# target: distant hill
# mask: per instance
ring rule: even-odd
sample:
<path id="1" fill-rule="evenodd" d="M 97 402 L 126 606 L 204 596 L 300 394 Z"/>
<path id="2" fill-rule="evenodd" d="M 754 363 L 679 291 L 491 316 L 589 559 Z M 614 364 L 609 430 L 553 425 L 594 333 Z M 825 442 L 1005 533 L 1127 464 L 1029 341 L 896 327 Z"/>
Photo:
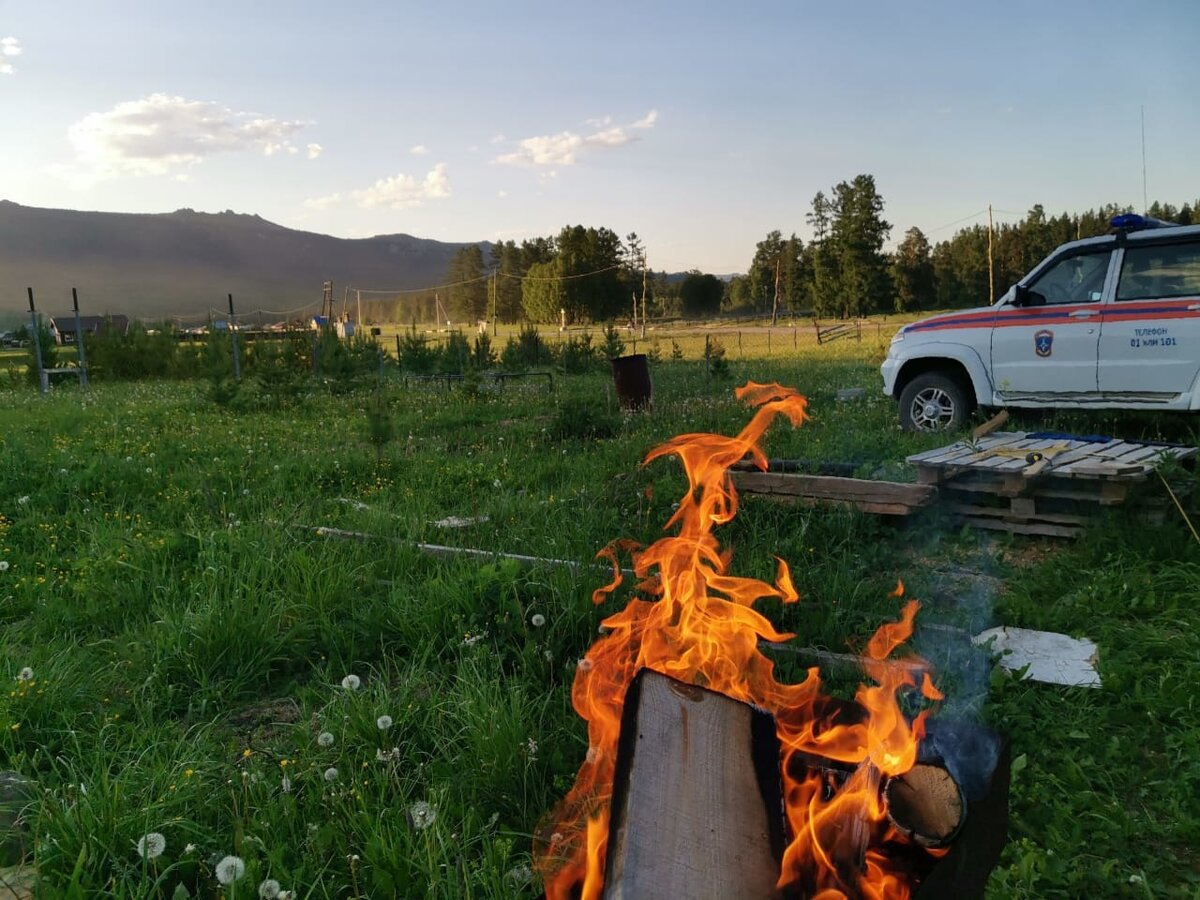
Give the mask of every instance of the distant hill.
<path id="1" fill-rule="evenodd" d="M 364 239 L 344 239 L 286 228 L 255 215 L 198 213 L 188 208 L 165 214 L 132 214 L 43 209 L 0 200 L 0 314 L 27 311 L 26 287 L 32 285 L 39 310 L 51 316 L 71 311 L 71 287 L 78 287 L 82 312 L 93 314 L 114 313 L 143 318 L 178 316 L 201 320 L 209 309 L 224 309 L 230 292 L 240 313 L 260 309 L 282 312 L 320 302 L 323 282 L 332 278 L 339 307 L 344 286 L 404 290 L 441 284 L 453 255 L 467 244 L 421 239 L 406 234 L 382 235 Z"/>

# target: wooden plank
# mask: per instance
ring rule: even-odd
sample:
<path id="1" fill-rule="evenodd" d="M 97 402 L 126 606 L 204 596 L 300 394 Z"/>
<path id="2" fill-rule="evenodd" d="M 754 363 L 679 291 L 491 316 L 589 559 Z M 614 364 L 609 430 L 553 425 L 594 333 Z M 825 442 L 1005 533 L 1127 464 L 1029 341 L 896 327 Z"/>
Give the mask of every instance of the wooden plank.
<path id="1" fill-rule="evenodd" d="M 925 485 L 879 481 L 831 476 L 801 474 L 751 473 L 736 472 L 731 474 L 733 483 L 738 492 L 759 494 L 778 493 L 822 499 L 894 503 L 916 506 L 931 502 L 936 493 L 935 489 Z"/>
<path id="2" fill-rule="evenodd" d="M 987 483 L 969 483 L 954 482 L 942 485 L 942 492 L 968 497 L 973 494 L 993 495 L 1016 498 L 1023 496 L 1073 500 L 1104 505 L 1109 505 L 1123 498 L 1128 489 L 1128 484 L 1123 481 L 1104 481 L 1079 479 L 1074 482 L 1043 482 L 1024 486 L 1033 488 L 1027 493 L 1012 490 L 999 481 Z M 1104 486 L 1113 486 L 1114 493 L 1105 497 Z"/>
<path id="3" fill-rule="evenodd" d="M 800 505 L 810 508 L 821 506 L 832 506 L 855 509 L 867 513 L 881 515 L 909 515 L 921 508 L 900 503 L 879 503 L 862 500 L 857 501 L 807 497 L 781 493 L 752 494 L 748 495 L 768 501 L 790 505 Z"/>
<path id="4" fill-rule="evenodd" d="M 1084 442 L 1079 442 L 1077 446 L 1056 457 L 1056 466 L 1067 464 L 1074 461 L 1092 458 L 1096 452 L 1097 448 L 1114 447 L 1120 446 L 1123 442 L 1115 439 L 1107 444 L 1091 444 Z"/>
<path id="5" fill-rule="evenodd" d="M 679 898 L 775 900 L 780 861 L 772 848 L 781 845 L 783 804 L 779 796 L 778 747 L 770 717 L 720 694 L 680 683 L 655 672 L 643 671 L 627 694 L 613 794 L 606 877 L 602 896 L 607 900 L 675 900 Z M 756 750 L 774 762 L 774 797 L 767 801 L 771 785 L 763 783 L 754 764 Z"/>
<path id="6" fill-rule="evenodd" d="M 1061 513 L 1036 513 L 1026 516 L 1011 509 L 1000 507 L 987 507 L 965 504 L 949 504 L 949 511 L 974 517 L 979 516 L 1002 519 L 1006 521 L 1021 522 L 1036 520 L 1052 524 L 1079 525 L 1085 524 L 1088 520 L 1087 516 Z"/>
<path id="7" fill-rule="evenodd" d="M 1007 422 L 1009 418 L 1009 413 L 1007 409 L 1003 409 L 984 423 L 974 429 L 972 433 L 972 438 L 977 440 L 994 431 Z"/>
<path id="8" fill-rule="evenodd" d="M 1116 478 L 1143 475 L 1149 470 L 1149 466 L 1140 463 L 1122 464 L 1115 462 L 1081 461 L 1062 468 L 1055 466 L 1055 475 L 1063 477 L 1100 477 Z"/>
<path id="9" fill-rule="evenodd" d="M 981 442 L 957 442 L 951 445 L 906 457 L 906 461 L 914 464 L 945 465 L 963 456 L 970 456 L 978 452 L 1026 439 L 1026 432 L 999 432 L 986 436 Z"/>
<path id="10" fill-rule="evenodd" d="M 1034 536 L 1045 536 L 1071 538 L 1079 536 L 1082 532 L 1081 528 L 1062 525 L 1056 525 L 1040 523 L 1013 523 L 984 518 L 965 516 L 960 521 L 973 527 Z"/>

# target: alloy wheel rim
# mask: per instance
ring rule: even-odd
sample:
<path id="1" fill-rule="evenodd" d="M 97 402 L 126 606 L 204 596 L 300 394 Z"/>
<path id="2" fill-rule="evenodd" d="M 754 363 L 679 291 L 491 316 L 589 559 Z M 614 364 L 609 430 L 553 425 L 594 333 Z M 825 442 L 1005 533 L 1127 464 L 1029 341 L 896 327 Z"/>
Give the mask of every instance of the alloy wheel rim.
<path id="1" fill-rule="evenodd" d="M 919 392 L 913 399 L 911 409 L 913 424 L 919 430 L 931 431 L 939 430 L 951 424 L 955 413 L 954 402 L 947 392 L 939 388 L 928 388 Z"/>

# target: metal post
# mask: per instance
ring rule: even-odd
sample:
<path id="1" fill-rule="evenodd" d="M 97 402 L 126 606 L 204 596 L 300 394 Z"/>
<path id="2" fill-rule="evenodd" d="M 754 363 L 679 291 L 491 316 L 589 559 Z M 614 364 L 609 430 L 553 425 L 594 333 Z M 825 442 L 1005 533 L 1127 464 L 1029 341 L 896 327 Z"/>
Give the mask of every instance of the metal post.
<path id="1" fill-rule="evenodd" d="M 80 367 L 80 384 L 83 389 L 87 389 L 89 385 L 83 333 L 77 295 L 77 289 L 73 287 L 72 292 L 74 314 L 76 329 L 76 337 L 77 349 Z"/>
<path id="2" fill-rule="evenodd" d="M 234 315 L 234 308 L 232 295 L 231 292 L 228 296 L 229 317 L 228 326 L 231 335 L 232 355 L 235 381 L 240 382 L 241 378 L 241 371 L 239 351 L 235 326 Z"/>
<path id="3" fill-rule="evenodd" d="M 31 317 L 31 336 L 34 343 L 37 373 L 41 392 L 45 394 L 49 392 L 49 381 L 48 376 L 44 370 L 40 340 L 39 327 L 35 306 L 32 287 L 27 287 L 29 306 Z"/>

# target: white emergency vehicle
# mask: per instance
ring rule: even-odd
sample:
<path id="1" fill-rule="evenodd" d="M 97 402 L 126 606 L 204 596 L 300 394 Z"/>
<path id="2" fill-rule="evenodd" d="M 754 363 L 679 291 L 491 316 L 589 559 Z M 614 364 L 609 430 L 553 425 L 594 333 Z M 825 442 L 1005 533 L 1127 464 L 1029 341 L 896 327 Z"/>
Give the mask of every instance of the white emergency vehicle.
<path id="1" fill-rule="evenodd" d="M 898 399 L 901 426 L 909 430 L 937 430 L 959 426 L 975 406 L 1200 410 L 1200 226 L 1178 226 L 1131 214 L 1113 218 L 1111 234 L 1064 244 L 1046 258 L 992 306 L 937 315 L 905 326 L 895 335 L 881 368 L 885 393 Z"/>

